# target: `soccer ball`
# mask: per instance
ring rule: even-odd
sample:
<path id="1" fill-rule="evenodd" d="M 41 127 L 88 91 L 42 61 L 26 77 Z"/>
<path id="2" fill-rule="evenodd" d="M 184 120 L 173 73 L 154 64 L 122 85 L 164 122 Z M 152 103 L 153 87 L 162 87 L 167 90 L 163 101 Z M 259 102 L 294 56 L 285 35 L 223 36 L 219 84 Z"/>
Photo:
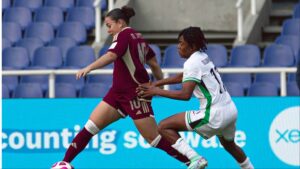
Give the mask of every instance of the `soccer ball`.
<path id="1" fill-rule="evenodd" d="M 52 165 L 51 169 L 74 169 L 70 164 L 64 161 L 58 161 L 60 162 L 56 162 L 56 163 Z"/>

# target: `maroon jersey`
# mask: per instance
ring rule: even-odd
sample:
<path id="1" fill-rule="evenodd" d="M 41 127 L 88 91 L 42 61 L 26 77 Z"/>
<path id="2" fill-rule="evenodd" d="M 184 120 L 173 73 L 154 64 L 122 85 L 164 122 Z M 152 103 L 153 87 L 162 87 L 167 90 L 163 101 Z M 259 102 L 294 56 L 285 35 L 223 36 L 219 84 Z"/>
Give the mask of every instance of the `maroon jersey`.
<path id="1" fill-rule="evenodd" d="M 153 51 L 145 41 L 140 34 L 130 27 L 126 27 L 120 32 L 114 36 L 113 42 L 110 47 L 108 51 L 115 53 L 118 57 L 114 62 L 113 81 L 112 90 L 116 92 L 126 93 L 127 95 L 136 96 L 136 89 L 139 84 L 145 83 L 149 81 L 149 76 L 144 66 L 145 62 L 151 58 L 155 56 Z"/>

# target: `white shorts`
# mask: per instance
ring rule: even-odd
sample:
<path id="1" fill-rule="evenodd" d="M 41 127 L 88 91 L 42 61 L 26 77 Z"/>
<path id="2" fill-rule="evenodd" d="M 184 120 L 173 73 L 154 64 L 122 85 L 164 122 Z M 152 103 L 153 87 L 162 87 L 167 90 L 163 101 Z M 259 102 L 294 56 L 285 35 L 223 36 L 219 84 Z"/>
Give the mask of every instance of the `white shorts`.
<path id="1" fill-rule="evenodd" d="M 213 106 L 209 108 L 211 109 L 196 110 L 186 111 L 185 118 L 186 125 L 189 130 L 191 131 L 193 130 L 204 138 L 208 139 L 213 136 L 216 135 L 224 137 L 224 139 L 229 140 L 234 140 L 236 128 L 237 110 L 234 103 L 232 102 L 226 106 L 220 107 L 215 107 Z"/>

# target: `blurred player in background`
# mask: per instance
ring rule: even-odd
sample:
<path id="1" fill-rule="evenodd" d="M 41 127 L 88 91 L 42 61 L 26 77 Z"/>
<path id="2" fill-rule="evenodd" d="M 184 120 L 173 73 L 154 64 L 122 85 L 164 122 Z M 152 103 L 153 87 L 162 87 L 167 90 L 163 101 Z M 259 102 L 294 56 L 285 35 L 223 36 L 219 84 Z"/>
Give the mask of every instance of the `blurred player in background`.
<path id="1" fill-rule="evenodd" d="M 113 62 L 114 62 L 113 81 L 112 87 L 104 98 L 96 107 L 91 114 L 89 119 L 82 130 L 78 133 L 72 142 L 65 155 L 63 161 L 70 163 L 86 146 L 92 137 L 105 127 L 114 122 L 129 115 L 132 119 L 135 125 L 141 134 L 151 146 L 161 149 L 170 155 L 184 163 L 190 162 L 188 158 L 181 154 L 171 146 L 171 144 L 159 135 L 157 124 L 155 120 L 150 100 L 140 100 L 137 96 L 136 89 L 139 84 L 149 82 L 149 76 L 144 66 L 145 62 L 149 65 L 156 79 L 162 79 L 162 71 L 156 60 L 154 52 L 144 40 L 140 34 L 130 27 L 128 27 L 130 18 L 135 15 L 135 11 L 129 7 L 125 6 L 120 9 L 118 8 L 114 9 L 107 14 L 105 18 L 105 23 L 108 29 L 108 33 L 113 36 L 113 41 L 107 53 L 102 56 L 94 62 L 79 71 L 76 75 L 77 79 L 81 78 L 88 74 L 91 71 L 105 66 Z"/>
<path id="2" fill-rule="evenodd" d="M 215 66 L 204 51 L 206 50 L 206 40 L 203 33 L 199 27 L 190 27 L 181 31 L 178 37 L 179 42 L 178 47 L 178 51 L 181 56 L 182 57 L 187 59 L 184 65 L 183 72 L 175 76 L 157 81 L 151 84 L 152 85 L 146 84 L 140 86 L 137 91 L 140 97 L 150 97 L 157 95 L 180 100 L 189 100 L 193 93 L 200 101 L 200 109 L 196 110 L 188 111 L 174 115 L 160 122 L 159 127 L 160 134 L 171 142 L 173 147 L 183 154 L 187 156 L 191 161 L 189 168 L 204 168 L 207 164 L 207 160 L 198 154 L 183 140 L 178 133 L 180 131 L 194 131 L 206 139 L 208 139 L 215 135 L 217 135 L 222 145 L 236 160 L 242 169 L 252 169 L 253 167 L 250 161 L 241 148 L 236 145 L 234 141 L 236 126 L 237 114 L 237 110 L 235 105 L 223 84 L 220 76 Z M 178 91 L 174 91 L 164 90 L 157 87 L 168 84 L 173 84 L 176 83 L 182 83 L 182 89 Z"/>

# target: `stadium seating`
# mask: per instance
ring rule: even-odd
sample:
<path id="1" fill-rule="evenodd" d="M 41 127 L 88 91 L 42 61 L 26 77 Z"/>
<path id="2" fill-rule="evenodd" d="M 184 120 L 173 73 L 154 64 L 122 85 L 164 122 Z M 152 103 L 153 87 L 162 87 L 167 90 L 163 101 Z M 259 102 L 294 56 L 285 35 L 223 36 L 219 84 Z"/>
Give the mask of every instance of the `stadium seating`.
<path id="1" fill-rule="evenodd" d="M 182 88 L 182 84 L 180 83 L 178 84 L 173 84 L 169 85 L 169 90 L 181 90 Z"/>
<path id="2" fill-rule="evenodd" d="M 61 67 L 63 64 L 62 52 L 61 52 L 60 48 L 56 47 L 43 47 L 39 48 L 35 51 L 32 64 L 34 66 L 41 66 L 50 69 L 55 69 Z"/>
<path id="3" fill-rule="evenodd" d="M 3 76 L 2 74 L 2 86 L 3 84 L 7 86 L 11 94 L 14 90 L 15 90 L 19 82 L 19 77 L 17 76 Z M 13 70 L 13 68 L 11 67 L 2 67 L 3 70 Z"/>
<path id="4" fill-rule="evenodd" d="M 10 47 L 11 47 L 11 42 L 5 38 L 2 38 L 2 51 L 7 48 Z"/>
<path id="5" fill-rule="evenodd" d="M 247 44 L 248 45 L 243 45 L 234 47 L 232 50 L 230 59 L 229 64 L 230 67 L 256 67 L 260 65 L 260 61 L 261 55 L 260 57 L 260 52 L 259 48 L 255 45 Z"/>
<path id="6" fill-rule="evenodd" d="M 63 22 L 58 28 L 57 33 L 57 37 L 68 37 L 73 39 L 78 44 L 85 42 L 87 38 L 87 33 L 85 28 L 83 24 L 79 22 Z"/>
<path id="7" fill-rule="evenodd" d="M 292 18 L 294 19 L 289 19 L 285 20 L 283 24 L 282 35 L 295 35 L 299 36 L 300 34 L 300 19 L 296 18 Z"/>
<path id="8" fill-rule="evenodd" d="M 77 47 L 73 47 L 68 51 L 66 59 L 66 66 L 71 66 L 78 67 L 82 68 L 88 65 L 94 61 L 95 59 L 94 50 L 89 46 L 75 46 Z"/>
<path id="9" fill-rule="evenodd" d="M 10 93 L 8 87 L 4 84 L 2 84 L 2 99 L 5 98 L 10 98 Z"/>
<path id="10" fill-rule="evenodd" d="M 11 0 L 2 0 L 2 11 L 6 10 L 7 9 L 11 6 Z"/>
<path id="11" fill-rule="evenodd" d="M 223 67 L 227 66 L 227 51 L 224 45 L 214 44 L 210 44 L 206 46 L 208 47 L 207 48 L 206 52 L 209 57 L 212 61 L 216 67 Z"/>
<path id="12" fill-rule="evenodd" d="M 290 46 L 292 49 L 295 60 L 298 55 L 300 48 L 300 37 L 296 35 L 282 35 L 278 37 L 277 37 L 275 41 L 276 44 L 280 44 Z"/>
<path id="13" fill-rule="evenodd" d="M 76 98 L 76 89 L 74 85 L 70 83 L 56 83 L 55 86 L 55 98 Z"/>
<path id="14" fill-rule="evenodd" d="M 87 30 L 91 30 L 90 29 L 95 27 L 95 15 L 94 10 L 93 8 L 85 7 L 75 7 L 77 8 L 73 8 L 69 9 L 67 14 L 66 21 L 71 22 L 79 22 L 83 24 Z"/>
<path id="15" fill-rule="evenodd" d="M 294 66 L 294 57 L 292 49 L 288 46 L 279 44 L 273 44 L 265 48 L 264 53 L 264 55 L 263 66 L 272 67 L 285 67 Z"/>
<path id="16" fill-rule="evenodd" d="M 45 44 L 52 40 L 54 37 L 54 32 L 53 28 L 50 23 L 44 22 L 35 22 L 31 24 L 26 28 L 25 35 L 23 36 L 28 37 L 33 37 L 41 39 Z"/>
<path id="17" fill-rule="evenodd" d="M 36 83 L 28 83 L 26 84 L 19 84 L 16 89 L 13 95 L 14 98 L 43 98 L 43 93 L 40 85 Z"/>
<path id="18" fill-rule="evenodd" d="M 63 12 L 60 8 L 54 7 L 41 7 L 43 8 L 39 8 L 35 13 L 34 20 L 36 22 L 46 22 L 50 23 L 53 27 L 55 29 L 57 29 L 60 24 L 62 24 L 64 19 Z"/>
<path id="19" fill-rule="evenodd" d="M 5 49 L 2 54 L 2 66 L 13 67 L 11 68 L 18 69 L 23 69 L 29 66 L 29 62 L 30 64 L 28 53 L 26 49 L 22 47 L 10 47 Z"/>
<path id="20" fill-rule="evenodd" d="M 87 79 L 87 83 L 103 83 L 109 86 L 113 85 L 112 84 L 113 77 L 111 76 L 113 75 L 109 75 L 101 74 L 99 75 L 88 75 L 86 81 Z"/>
<path id="21" fill-rule="evenodd" d="M 105 85 L 107 84 L 97 83 L 88 83 L 81 89 L 80 93 L 80 97 L 85 98 L 95 98 L 104 97 L 109 90 L 109 86 Z"/>
<path id="22" fill-rule="evenodd" d="M 165 49 L 165 53 L 163 58 L 162 67 L 165 68 L 183 68 L 183 65 L 185 61 L 185 59 L 181 58 L 181 57 L 178 52 L 177 50 L 177 46 L 175 45 L 170 45 Z"/>
<path id="23" fill-rule="evenodd" d="M 20 25 L 20 26 L 22 30 L 26 28 L 32 21 L 31 11 L 27 8 L 21 7 L 11 7 L 13 8 L 6 9 L 4 13 L 3 20 L 5 22 L 14 22 Z"/>
<path id="24" fill-rule="evenodd" d="M 292 82 L 288 82 L 287 85 L 287 96 L 300 96 L 300 91 L 297 85 L 296 81 Z"/>
<path id="25" fill-rule="evenodd" d="M 243 88 L 245 90 L 249 88 L 252 82 L 251 74 L 249 73 L 233 74 L 231 73 L 227 74 L 227 73 L 222 75 L 222 79 L 225 84 L 225 82 L 228 83 L 236 83 L 240 84 Z"/>
<path id="26" fill-rule="evenodd" d="M 43 5 L 43 0 L 14 0 L 13 6 L 18 7 L 24 7 L 30 9 L 32 11 L 34 11 L 39 8 Z"/>
<path id="27" fill-rule="evenodd" d="M 288 82 L 291 82 L 296 81 L 296 73 L 291 73 L 287 75 L 288 77 Z"/>
<path id="28" fill-rule="evenodd" d="M 62 53 L 63 61 L 67 60 L 66 59 L 67 53 L 69 49 L 76 46 L 76 42 L 73 39 L 69 38 L 65 37 L 67 38 L 56 38 L 49 42 L 48 45 L 49 46 L 55 46 L 60 48 Z"/>
<path id="29" fill-rule="evenodd" d="M 75 85 L 75 89 L 78 91 L 82 89 L 84 85 L 85 81 L 85 78 L 84 77 L 77 80 L 76 81 L 76 77 L 73 73 L 72 75 L 56 75 L 56 83 L 69 83 Z M 78 67 L 62 67 L 59 69 L 81 69 Z"/>
<path id="30" fill-rule="evenodd" d="M 295 18 L 299 18 L 300 20 L 300 1 L 295 7 L 294 9 L 293 16 Z"/>
<path id="31" fill-rule="evenodd" d="M 150 44 L 150 47 L 154 52 L 155 53 L 158 64 L 161 65 L 162 60 L 161 55 L 161 51 L 158 45 L 154 44 Z"/>
<path id="32" fill-rule="evenodd" d="M 266 82 L 255 82 L 257 83 L 253 83 L 250 87 L 248 91 L 248 96 L 278 96 L 278 92 L 277 88 L 274 84 Z"/>
<path id="33" fill-rule="evenodd" d="M 108 50 L 110 46 L 108 45 L 103 45 L 100 50 L 99 53 L 99 57 L 105 54 Z"/>
<path id="34" fill-rule="evenodd" d="M 13 44 L 20 40 L 22 37 L 22 32 L 20 27 L 17 23 L 11 22 L 3 22 L 2 25 L 2 38 L 4 38 L 8 40 Z"/>
<path id="35" fill-rule="evenodd" d="M 47 91 L 49 86 L 48 78 L 49 80 L 49 76 L 47 75 L 23 75 L 25 76 L 21 76 L 20 80 L 20 84 L 35 83 L 39 84 L 41 88 L 45 93 L 46 89 Z M 32 67 L 28 67 L 27 70 L 35 70 L 46 69 L 46 67 L 38 66 L 34 66 Z"/>
<path id="36" fill-rule="evenodd" d="M 32 63 L 35 50 L 38 49 L 38 48 L 43 46 L 43 41 L 42 41 L 38 38 L 25 38 L 21 39 L 21 40 L 17 42 L 15 46 L 20 47 L 26 48 L 28 52 L 30 60 L 31 64 Z"/>
<path id="37" fill-rule="evenodd" d="M 76 6 L 88 7 L 93 8 L 95 7 L 93 5 L 95 1 L 93 0 L 77 0 Z M 101 0 L 101 5 L 100 3 L 101 7 L 101 11 L 103 11 L 107 9 L 107 0 Z"/>
<path id="38" fill-rule="evenodd" d="M 231 82 L 228 82 L 224 83 L 224 84 L 227 90 L 230 95 L 236 97 L 240 97 L 244 96 L 244 89 L 240 83 Z"/>
<path id="39" fill-rule="evenodd" d="M 57 7 L 61 8 L 64 12 L 68 10 L 70 8 L 74 6 L 74 0 L 45 0 L 45 6 L 53 7 Z"/>

